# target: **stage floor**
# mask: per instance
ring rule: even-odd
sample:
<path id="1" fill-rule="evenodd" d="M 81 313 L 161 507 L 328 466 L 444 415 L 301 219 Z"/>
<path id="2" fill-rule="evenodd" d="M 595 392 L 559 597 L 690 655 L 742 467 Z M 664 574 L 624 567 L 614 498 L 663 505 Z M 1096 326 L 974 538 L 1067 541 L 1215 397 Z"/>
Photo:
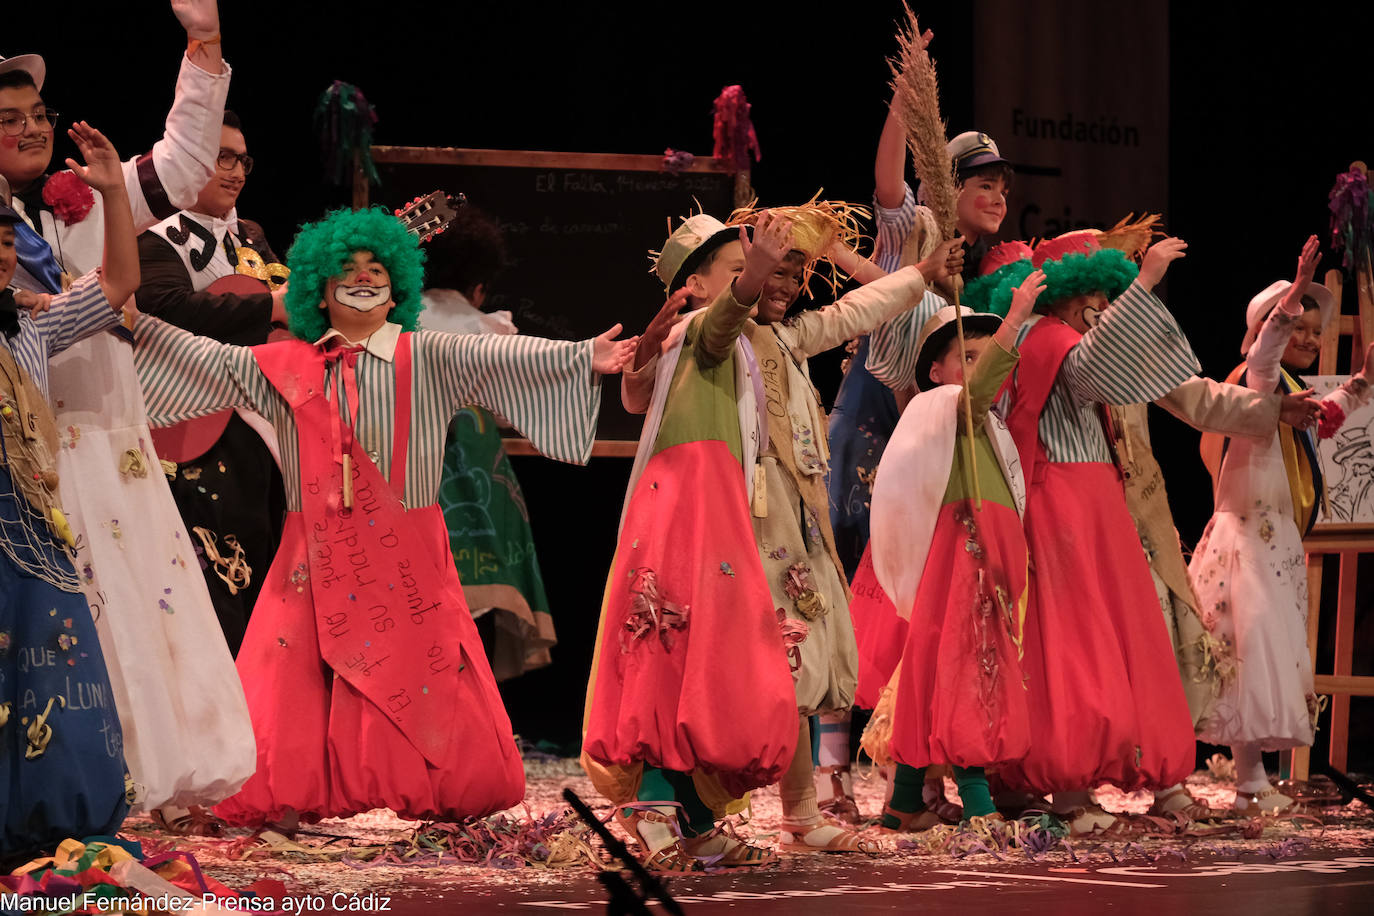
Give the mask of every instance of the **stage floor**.
<path id="1" fill-rule="evenodd" d="M 1357 800 L 1343 807 L 1322 809 L 1322 821 L 1234 825 L 1210 836 L 1146 836 L 1132 842 L 1052 841 L 1035 851 L 995 848 L 972 838 L 924 835 L 893 841 L 881 856 L 785 855 L 779 864 L 762 869 L 674 877 L 667 883 L 674 897 L 693 913 L 807 914 L 890 911 L 1032 913 L 1148 913 L 1154 916 L 1348 912 L 1374 911 L 1374 815 Z M 123 834 L 145 843 L 145 853 L 177 848 L 193 853 L 207 875 L 237 889 L 262 879 L 280 880 L 304 912 L 474 913 L 604 912 L 607 896 L 585 847 L 563 834 L 561 790 L 569 786 L 590 803 L 599 800 L 574 761 L 529 762 L 527 806 L 486 822 L 495 827 L 444 834 L 382 811 L 305 827 L 291 843 L 265 847 L 247 831 L 234 831 L 224 839 L 168 838 L 143 819 L 130 820 Z M 776 835 L 780 810 L 775 792 L 755 793 L 752 821 L 741 830 L 766 843 Z M 1215 806 L 1229 806 L 1233 792 L 1225 781 L 1200 772 L 1189 781 L 1195 794 Z M 1099 798 L 1108 809 L 1142 813 L 1150 795 L 1103 791 Z M 877 775 L 856 784 L 863 812 L 875 815 L 882 807 L 883 781 Z M 549 848 L 566 867 L 548 868 Z"/>

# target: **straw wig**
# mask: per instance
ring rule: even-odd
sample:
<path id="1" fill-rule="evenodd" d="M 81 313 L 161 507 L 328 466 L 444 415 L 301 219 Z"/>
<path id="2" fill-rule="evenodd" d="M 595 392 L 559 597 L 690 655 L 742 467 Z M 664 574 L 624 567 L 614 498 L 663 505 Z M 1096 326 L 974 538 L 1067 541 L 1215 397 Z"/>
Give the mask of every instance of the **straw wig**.
<path id="1" fill-rule="evenodd" d="M 339 209 L 330 213 L 322 220 L 304 225 L 296 236 L 287 256 L 290 277 L 285 302 L 290 331 L 297 337 L 313 343 L 329 330 L 328 313 L 320 308 L 328 279 L 339 275 L 343 265 L 357 251 L 369 251 L 385 266 L 390 276 L 394 305 L 386 319 L 409 331 L 416 330 L 418 316 L 423 307 L 421 301 L 424 255 L 417 240 L 392 213 L 379 207 L 360 210 Z"/>

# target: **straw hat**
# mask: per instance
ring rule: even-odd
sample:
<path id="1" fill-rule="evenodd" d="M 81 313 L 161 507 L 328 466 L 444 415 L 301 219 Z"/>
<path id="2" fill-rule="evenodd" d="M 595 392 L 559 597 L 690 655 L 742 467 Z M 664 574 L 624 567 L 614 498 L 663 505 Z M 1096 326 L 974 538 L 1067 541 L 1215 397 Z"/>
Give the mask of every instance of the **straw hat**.
<path id="1" fill-rule="evenodd" d="M 949 305 L 938 310 L 923 326 L 918 342 L 918 353 L 915 368 L 915 379 L 918 389 L 924 391 L 936 387 L 930 379 L 930 368 L 957 334 L 955 306 Z M 965 332 L 976 331 L 992 335 L 1001 325 L 1002 319 L 995 315 L 975 312 L 969 308 L 961 306 L 959 311 L 962 316 Z"/>

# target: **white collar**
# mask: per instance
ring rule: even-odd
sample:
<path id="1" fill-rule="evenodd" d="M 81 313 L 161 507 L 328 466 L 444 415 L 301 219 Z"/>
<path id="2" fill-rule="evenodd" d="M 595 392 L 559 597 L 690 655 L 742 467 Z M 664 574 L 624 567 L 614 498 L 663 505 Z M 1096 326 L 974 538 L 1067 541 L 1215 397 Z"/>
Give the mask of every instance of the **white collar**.
<path id="1" fill-rule="evenodd" d="M 332 328 L 315 342 L 315 346 L 321 346 L 331 340 L 336 338 L 344 344 L 355 346 L 361 344 L 367 352 L 387 362 L 392 362 L 402 329 L 400 325 L 387 320 L 379 329 L 361 341 L 351 341 L 340 331 Z"/>

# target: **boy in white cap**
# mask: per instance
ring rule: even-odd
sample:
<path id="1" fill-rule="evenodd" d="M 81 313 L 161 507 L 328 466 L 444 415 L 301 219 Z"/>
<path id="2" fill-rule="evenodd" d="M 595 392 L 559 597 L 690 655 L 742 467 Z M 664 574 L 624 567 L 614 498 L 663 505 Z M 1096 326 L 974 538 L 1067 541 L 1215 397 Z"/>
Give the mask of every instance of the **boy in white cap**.
<path id="1" fill-rule="evenodd" d="M 1316 440 L 1334 436 L 1348 415 L 1369 402 L 1374 371 L 1374 345 L 1370 344 L 1352 377 L 1323 400 L 1321 423 L 1283 424 L 1265 440 L 1207 437 L 1202 450 L 1214 477 L 1216 510 L 1189 565 L 1200 597 L 1206 628 L 1220 650 L 1221 695 L 1200 733 L 1202 740 L 1231 746 L 1237 770 L 1236 814 L 1246 816 L 1300 813 L 1298 804 L 1271 784 L 1263 766 L 1262 752 L 1311 745 L 1319 709 L 1307 640 L 1308 595 L 1302 539 L 1314 523 L 1326 498 Z M 1294 282 L 1278 281 L 1253 298 L 1247 310 L 1247 332 L 1241 350 L 1247 357 L 1231 378 L 1260 392 L 1300 390 L 1296 376 L 1315 362 L 1322 334 L 1337 311 L 1335 299 L 1324 286 L 1311 282 L 1319 259 L 1317 237 L 1310 237 L 1303 249 Z"/>

